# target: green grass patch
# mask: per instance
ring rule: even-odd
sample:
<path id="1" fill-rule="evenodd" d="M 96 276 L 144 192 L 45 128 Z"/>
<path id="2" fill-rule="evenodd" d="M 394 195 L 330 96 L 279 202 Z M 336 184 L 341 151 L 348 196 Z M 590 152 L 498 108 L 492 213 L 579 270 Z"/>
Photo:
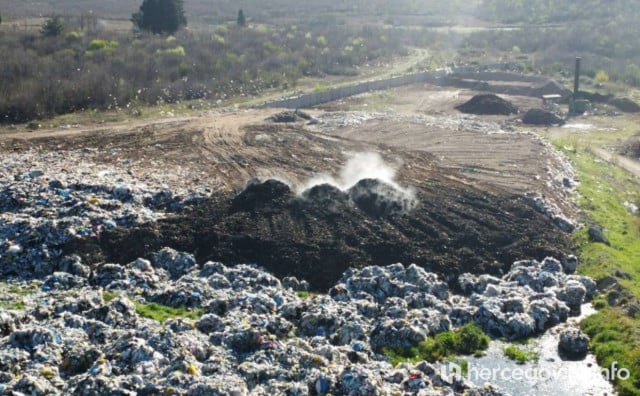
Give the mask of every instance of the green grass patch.
<path id="1" fill-rule="evenodd" d="M 303 298 L 313 298 L 317 296 L 318 296 L 318 294 L 313 292 L 305 291 L 297 291 L 297 293 L 298 297 Z"/>
<path id="2" fill-rule="evenodd" d="M 19 300 L 14 300 L 16 301 L 4 301 L 0 302 L 0 308 L 4 309 L 13 310 L 24 310 L 26 309 L 26 305 L 23 301 Z"/>
<path id="3" fill-rule="evenodd" d="M 629 279 L 617 277 L 620 284 L 636 298 L 640 297 L 640 217 L 632 215 L 625 206 L 625 202 L 636 204 L 640 203 L 640 181 L 632 175 L 614 164 L 606 162 L 593 155 L 588 145 L 583 142 L 565 140 L 555 142 L 571 159 L 580 182 L 577 188 L 579 193 L 579 205 L 592 223 L 601 226 L 611 245 L 590 242 L 588 235 L 588 226 L 574 234 L 574 239 L 578 247 L 581 264 L 578 268 L 579 273 L 598 279 L 608 276 L 614 276 L 620 271 L 630 275 Z M 626 315 L 623 308 L 608 307 L 607 295 L 599 295 L 594 300 L 592 305 L 601 311 L 581 321 L 581 327 L 591 338 L 590 347 L 603 370 L 611 371 L 614 361 L 618 369 L 628 369 L 630 376 L 625 380 L 614 376 L 613 382 L 620 396 L 640 396 L 640 318 L 631 318 Z M 592 141 L 611 138 L 602 133 Z"/>
<path id="4" fill-rule="evenodd" d="M 537 361 L 539 358 L 539 353 L 511 344 L 503 349 L 505 356 L 512 360 L 514 360 L 519 364 L 524 364 L 531 361 Z"/>
<path id="5" fill-rule="evenodd" d="M 109 291 L 104 290 L 102 294 L 104 303 L 107 304 L 114 300 L 118 295 L 116 293 Z"/>
<path id="6" fill-rule="evenodd" d="M 422 360 L 426 360 L 430 362 L 440 361 L 455 355 L 467 355 L 474 354 L 487 349 L 490 341 L 488 336 L 474 323 L 470 323 L 456 330 L 439 333 L 433 337 L 428 337 L 417 345 L 412 347 L 396 348 L 383 348 L 382 352 L 390 358 L 392 366 L 406 361 L 417 362 Z"/>
<path id="7" fill-rule="evenodd" d="M 138 315 L 155 320 L 161 323 L 170 318 L 186 318 L 194 320 L 198 319 L 204 314 L 204 310 L 200 309 L 193 310 L 189 310 L 183 307 L 179 308 L 175 308 L 155 303 L 154 302 L 145 304 L 134 302 Z"/>
<path id="8" fill-rule="evenodd" d="M 620 396 L 640 396 L 640 320 L 628 317 L 614 308 L 606 308 L 593 315 L 588 317 L 581 322 L 581 326 L 584 332 L 591 337 L 591 348 L 596 357 L 601 368 L 610 370 L 614 363 L 619 370 L 623 368 L 629 370 L 630 376 L 625 380 L 615 377 L 613 381 Z"/>
<path id="9" fill-rule="evenodd" d="M 150 303 L 140 303 L 134 301 L 137 314 L 143 317 L 152 319 L 162 323 L 170 318 L 186 318 L 196 320 L 205 313 L 203 309 L 190 310 L 184 307 L 176 308 L 159 304 L 154 302 Z M 118 294 L 110 291 L 103 291 L 102 295 L 105 304 L 108 304 L 119 296 Z"/>
<path id="10" fill-rule="evenodd" d="M 581 182 L 578 186 L 579 198 L 579 205 L 593 222 L 602 228 L 611 245 L 589 242 L 587 226 L 575 233 L 574 237 L 580 252 L 581 265 L 578 270 L 582 274 L 598 279 L 614 275 L 618 270 L 631 275 L 631 279 L 619 279 L 620 283 L 638 298 L 640 298 L 640 248 L 640 217 L 632 215 L 625 206 L 625 202 L 640 204 L 640 181 L 632 175 L 614 165 L 602 161 L 590 154 L 588 149 L 570 148 L 564 145 L 560 145 L 572 161 Z"/>

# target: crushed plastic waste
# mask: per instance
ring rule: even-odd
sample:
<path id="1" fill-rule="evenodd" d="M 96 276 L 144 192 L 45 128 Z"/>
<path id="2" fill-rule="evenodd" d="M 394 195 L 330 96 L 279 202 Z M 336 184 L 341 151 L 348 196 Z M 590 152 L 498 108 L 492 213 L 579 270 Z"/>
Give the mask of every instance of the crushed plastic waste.
<path id="1" fill-rule="evenodd" d="M 558 347 L 560 352 L 565 354 L 568 358 L 577 359 L 584 358 L 588 351 L 590 341 L 589 337 L 577 328 L 569 328 L 564 330 L 560 334 L 559 343 Z"/>
<path id="2" fill-rule="evenodd" d="M 65 260 L 64 245 L 79 238 L 98 237 L 104 230 L 122 227 L 131 227 L 165 217 L 167 213 L 178 212 L 187 206 L 209 196 L 211 191 L 204 185 L 194 190 L 185 188 L 180 180 L 185 174 L 177 167 L 168 175 L 153 175 L 130 164 L 115 164 L 95 163 L 92 158 L 93 150 L 87 149 L 58 152 L 40 152 L 35 149 L 27 152 L 4 153 L 0 173 L 0 275 L 41 277 L 59 270 L 85 276 L 86 269 L 77 268 L 71 272 L 60 262 Z"/>
<path id="3" fill-rule="evenodd" d="M 562 263 L 554 259 L 516 262 L 503 277 L 463 274 L 452 289 L 439 276 L 415 265 L 372 266 L 347 270 L 327 295 L 304 292 L 304 281 L 292 278 L 280 279 L 253 265 L 226 266 L 215 262 L 198 263 L 191 254 L 167 248 L 157 251 L 151 260 L 140 259 L 124 264 L 107 263 L 96 267 L 88 274 L 57 271 L 33 282 L 23 310 L 0 311 L 0 375 L 5 391 L 32 394 L 65 394 L 98 395 L 125 394 L 231 395 L 260 394 L 312 395 L 454 394 L 503 395 L 497 388 L 480 386 L 443 376 L 428 362 L 408 363 L 393 367 L 381 349 L 388 347 L 413 346 L 424 338 L 473 321 L 495 337 L 524 338 L 565 321 L 582 303 L 595 295 L 595 284 L 590 278 L 566 274 Z M 139 307 L 152 308 L 151 302 L 179 309 L 162 322 Z M 569 337 L 566 343 L 571 351 L 584 344 L 581 337 Z M 78 258 L 69 258 L 65 267 L 71 269 L 83 265 Z"/>

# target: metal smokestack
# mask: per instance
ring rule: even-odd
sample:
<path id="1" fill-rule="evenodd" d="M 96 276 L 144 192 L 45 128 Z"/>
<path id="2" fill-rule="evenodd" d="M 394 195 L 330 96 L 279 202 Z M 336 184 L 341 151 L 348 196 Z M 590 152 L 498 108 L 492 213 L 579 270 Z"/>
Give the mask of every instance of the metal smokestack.
<path id="1" fill-rule="evenodd" d="M 577 99 L 579 91 L 579 83 L 580 73 L 581 61 L 581 57 L 576 57 L 575 67 L 574 84 L 574 99 Z"/>

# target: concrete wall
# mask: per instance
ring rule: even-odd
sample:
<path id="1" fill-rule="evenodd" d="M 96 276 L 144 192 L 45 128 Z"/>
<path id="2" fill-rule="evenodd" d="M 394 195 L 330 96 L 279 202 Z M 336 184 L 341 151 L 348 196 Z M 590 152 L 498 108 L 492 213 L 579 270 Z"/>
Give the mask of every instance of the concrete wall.
<path id="1" fill-rule="evenodd" d="M 416 73 L 382 80 L 368 81 L 353 85 L 331 89 L 324 92 L 313 93 L 274 101 L 266 103 L 259 107 L 268 108 L 287 108 L 292 109 L 307 108 L 352 96 L 372 91 L 380 90 L 421 83 L 427 83 L 444 86 L 454 86 L 464 88 L 483 90 L 488 92 L 511 93 L 517 95 L 537 96 L 533 87 L 518 87 L 496 86 L 497 91 L 492 91 L 491 86 L 485 81 L 502 81 L 521 82 L 539 85 L 549 81 L 545 78 L 491 70 L 512 70 L 515 64 L 493 64 L 476 67 L 463 67 Z"/>

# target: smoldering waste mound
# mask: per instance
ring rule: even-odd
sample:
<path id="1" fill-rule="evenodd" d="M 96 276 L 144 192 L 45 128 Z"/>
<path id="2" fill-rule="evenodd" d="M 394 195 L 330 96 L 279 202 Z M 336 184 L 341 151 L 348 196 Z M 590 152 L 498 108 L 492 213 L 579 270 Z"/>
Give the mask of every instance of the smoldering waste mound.
<path id="1" fill-rule="evenodd" d="M 554 113 L 543 109 L 537 108 L 532 109 L 528 110 L 522 118 L 522 122 L 525 124 L 534 125 L 563 125 L 566 121 Z"/>
<path id="2" fill-rule="evenodd" d="M 493 94 L 480 94 L 473 97 L 468 101 L 456 107 L 456 109 L 463 113 L 481 115 L 503 115 L 518 114 L 518 108 L 510 102 Z"/>
<path id="3" fill-rule="evenodd" d="M 400 262 L 416 264 L 443 275 L 450 280 L 462 272 L 498 274 L 519 258 L 560 257 L 568 246 L 568 238 L 546 218 L 529 206 L 523 198 L 496 196 L 472 189 L 462 191 L 443 182 L 434 182 L 413 201 L 392 186 L 376 179 L 363 179 L 346 192 L 327 184 L 315 186 L 298 196 L 285 184 L 275 180 L 253 181 L 239 195 L 214 197 L 174 217 L 134 228 L 105 230 L 99 239 L 88 239 L 68 247 L 70 253 L 83 253 L 85 261 L 127 263 L 139 257 L 149 257 L 155 251 L 165 246 L 194 253 L 198 262 L 219 261 L 229 265 L 239 263 L 257 263 L 279 277 L 292 276 L 309 281 L 315 290 L 326 291 L 350 267 L 360 268 L 371 264 L 384 265 Z"/>

